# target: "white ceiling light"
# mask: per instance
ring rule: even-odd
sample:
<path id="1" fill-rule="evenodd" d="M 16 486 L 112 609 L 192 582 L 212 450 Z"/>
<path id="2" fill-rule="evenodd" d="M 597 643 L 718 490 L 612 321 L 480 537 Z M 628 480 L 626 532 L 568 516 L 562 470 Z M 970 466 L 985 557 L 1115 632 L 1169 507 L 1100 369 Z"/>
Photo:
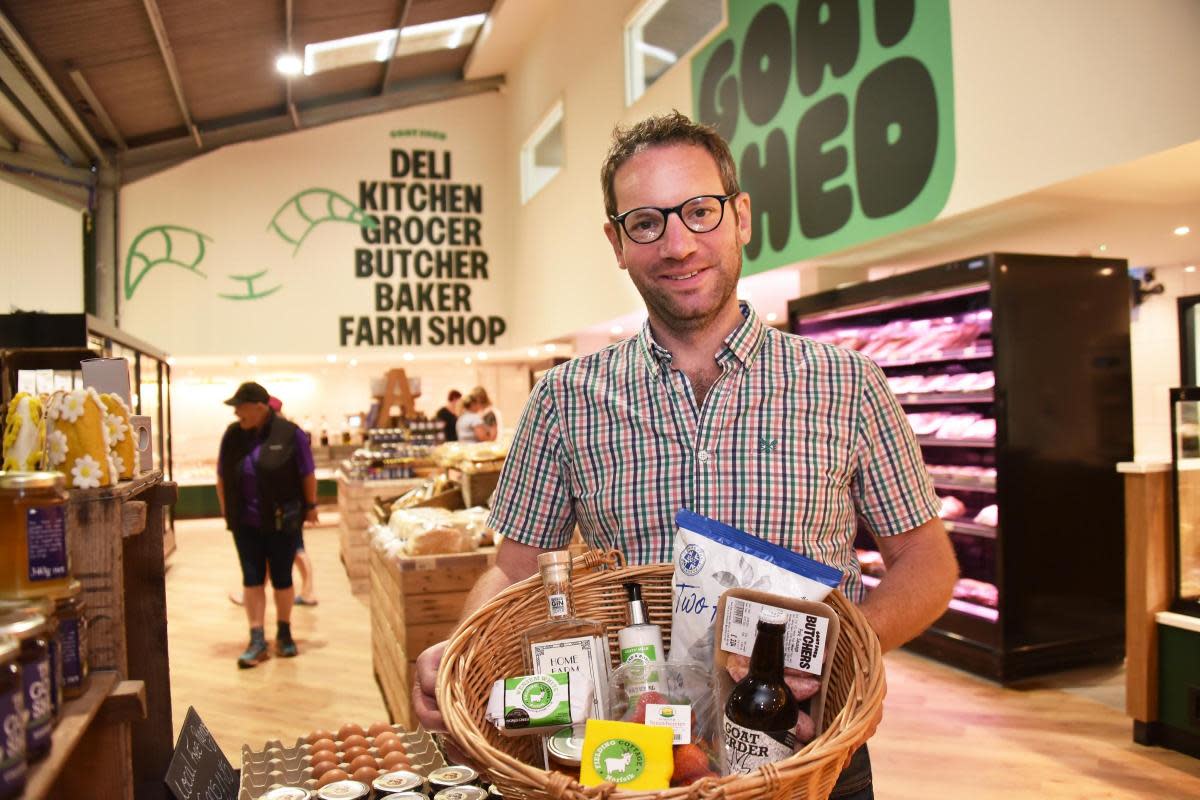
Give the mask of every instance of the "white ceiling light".
<path id="1" fill-rule="evenodd" d="M 778 318 L 778 314 L 774 312 L 769 312 L 766 316 L 767 322 L 775 322 Z"/>
<path id="2" fill-rule="evenodd" d="M 303 74 L 308 75 L 374 61 L 381 62 L 392 58 L 444 49 L 455 49 L 472 43 L 486 18 L 486 13 L 467 16 L 404 27 L 400 33 L 398 45 L 396 28 L 309 44 L 304 47 Z"/>
<path id="3" fill-rule="evenodd" d="M 555 352 L 556 346 L 553 342 L 548 344 L 544 345 L 544 350 L 551 353 Z"/>
<path id="4" fill-rule="evenodd" d="M 415 357 L 413 353 L 409 352 L 405 352 L 403 355 L 403 359 L 406 361 L 413 361 Z"/>
<path id="5" fill-rule="evenodd" d="M 257 364 L 258 360 L 256 355 L 248 355 L 246 359 L 248 363 L 252 365 Z"/>
<path id="6" fill-rule="evenodd" d="M 644 41 L 638 41 L 636 44 L 637 48 L 646 55 L 657 59 L 668 64 L 673 64 L 677 62 L 678 56 L 673 52 L 665 48 L 648 43 Z"/>
<path id="7" fill-rule="evenodd" d="M 1180 226 L 1174 229 L 1174 234 L 1178 236 L 1183 236 L 1189 234 L 1191 229 L 1187 226 Z"/>
<path id="8" fill-rule="evenodd" d="M 326 356 L 326 361 L 329 363 L 336 363 L 338 359 L 336 354 L 330 354 Z"/>
<path id="9" fill-rule="evenodd" d="M 621 335 L 623 332 L 623 327 L 619 325 L 615 325 L 610 328 L 610 333 L 613 335 Z"/>
<path id="10" fill-rule="evenodd" d="M 1185 272 L 1191 273 L 1195 272 L 1197 268 L 1196 267 L 1195 265 L 1187 265 L 1185 268 Z"/>
<path id="11" fill-rule="evenodd" d="M 304 63 L 300 57 L 294 54 L 288 53 L 279 56 L 275 62 L 275 67 L 278 72 L 284 75 L 291 76 L 300 75 L 304 70 Z"/>
<path id="12" fill-rule="evenodd" d="M 1108 248 L 1106 244 L 1100 244 L 1099 247 L 1099 251 L 1102 252 L 1106 252 Z"/>
<path id="13" fill-rule="evenodd" d="M 480 350 L 476 355 L 479 360 L 483 361 L 488 359 L 488 354 Z"/>
<path id="14" fill-rule="evenodd" d="M 540 354 L 537 348 L 529 348 L 526 353 L 532 358 L 537 358 Z"/>
<path id="15" fill-rule="evenodd" d="M 472 357 L 468 356 L 464 358 L 464 364 L 469 365 L 473 363 Z"/>
<path id="16" fill-rule="evenodd" d="M 359 363 L 357 359 L 356 358 L 352 358 L 347 364 L 351 367 L 356 367 Z"/>

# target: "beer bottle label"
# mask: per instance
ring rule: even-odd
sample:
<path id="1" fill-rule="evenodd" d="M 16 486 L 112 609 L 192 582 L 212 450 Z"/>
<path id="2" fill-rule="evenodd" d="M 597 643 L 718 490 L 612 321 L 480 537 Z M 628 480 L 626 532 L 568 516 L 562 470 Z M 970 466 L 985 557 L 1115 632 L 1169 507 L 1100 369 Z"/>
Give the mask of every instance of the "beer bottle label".
<path id="1" fill-rule="evenodd" d="M 793 754 L 795 739 L 793 731 L 762 731 L 750 729 L 734 723 L 727 716 L 723 718 L 724 754 L 724 774 L 743 774 L 751 772 L 764 764 L 779 761 Z"/>

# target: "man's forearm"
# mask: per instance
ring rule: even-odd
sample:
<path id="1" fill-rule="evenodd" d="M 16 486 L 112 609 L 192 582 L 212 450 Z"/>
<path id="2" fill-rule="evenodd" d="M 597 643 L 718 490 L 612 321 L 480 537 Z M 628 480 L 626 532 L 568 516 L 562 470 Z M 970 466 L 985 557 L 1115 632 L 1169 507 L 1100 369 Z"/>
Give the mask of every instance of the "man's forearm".
<path id="1" fill-rule="evenodd" d="M 547 550 L 518 543 L 510 539 L 502 539 L 496 557 L 496 563 L 480 576 L 466 598 L 461 619 L 464 619 L 505 588 L 529 576 L 537 573 L 537 556 Z"/>
<path id="2" fill-rule="evenodd" d="M 492 598 L 517 581 L 504 573 L 498 566 L 492 566 L 479 577 L 464 602 L 463 610 L 460 620 L 465 619 Z"/>
<path id="3" fill-rule="evenodd" d="M 306 504 L 315 506 L 317 503 L 317 480 L 314 473 L 310 473 L 302 479 L 302 486 Z"/>
<path id="4" fill-rule="evenodd" d="M 958 572 L 955 556 L 940 520 L 934 520 L 920 528 L 891 538 L 896 542 L 881 543 L 881 549 L 885 550 L 885 562 L 889 561 L 887 572 L 860 607 L 879 639 L 884 653 L 918 636 L 946 610 Z M 906 543 L 899 537 L 914 537 Z"/>

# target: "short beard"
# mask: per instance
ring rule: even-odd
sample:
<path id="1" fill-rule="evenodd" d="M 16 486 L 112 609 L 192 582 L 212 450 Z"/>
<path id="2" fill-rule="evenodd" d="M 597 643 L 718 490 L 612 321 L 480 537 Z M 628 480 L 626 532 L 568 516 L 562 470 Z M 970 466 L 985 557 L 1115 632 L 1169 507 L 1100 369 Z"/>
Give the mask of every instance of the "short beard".
<path id="1" fill-rule="evenodd" d="M 651 317 L 659 319 L 673 331 L 691 333 L 707 329 L 722 312 L 731 297 L 735 295 L 737 290 L 737 281 L 733 280 L 710 311 L 685 314 L 678 313 L 672 306 L 671 302 L 653 288 L 653 279 L 651 279 L 651 287 L 644 287 L 635 282 L 635 287 L 646 305 Z M 737 266 L 736 275 L 740 277 L 743 258 L 741 248 L 737 248 L 735 257 Z"/>

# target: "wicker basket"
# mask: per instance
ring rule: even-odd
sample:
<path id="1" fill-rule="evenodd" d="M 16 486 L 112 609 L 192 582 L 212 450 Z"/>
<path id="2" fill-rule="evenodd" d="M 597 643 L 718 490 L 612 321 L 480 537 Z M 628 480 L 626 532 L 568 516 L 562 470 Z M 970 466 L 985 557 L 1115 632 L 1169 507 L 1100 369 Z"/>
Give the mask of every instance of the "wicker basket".
<path id="1" fill-rule="evenodd" d="M 445 650 L 437 682 L 437 698 L 451 736 L 470 759 L 487 770 L 506 798 L 537 798 L 541 800 L 582 800 L 594 798 L 727 798 L 731 800 L 766 798 L 826 799 L 854 750 L 870 736 L 881 715 L 885 684 L 879 642 L 860 611 L 835 590 L 826 601 L 841 614 L 842 622 L 826 700 L 824 732 L 793 756 L 746 775 L 702 780 L 690 786 L 654 792 L 615 791 L 613 786 L 584 787 L 567 775 L 530 766 L 541 762 L 540 736 L 504 737 L 483 719 L 491 686 L 499 678 L 522 674 L 520 633 L 545 617 L 545 603 L 537 575 L 507 588 L 460 625 Z M 651 621 L 662 626 L 664 643 L 669 645 L 673 566 L 669 564 L 625 567 L 619 553 L 591 551 L 574 560 L 573 595 L 576 614 L 608 625 L 611 653 L 616 664 L 616 631 L 626 623 L 623 581 L 640 581 Z"/>

